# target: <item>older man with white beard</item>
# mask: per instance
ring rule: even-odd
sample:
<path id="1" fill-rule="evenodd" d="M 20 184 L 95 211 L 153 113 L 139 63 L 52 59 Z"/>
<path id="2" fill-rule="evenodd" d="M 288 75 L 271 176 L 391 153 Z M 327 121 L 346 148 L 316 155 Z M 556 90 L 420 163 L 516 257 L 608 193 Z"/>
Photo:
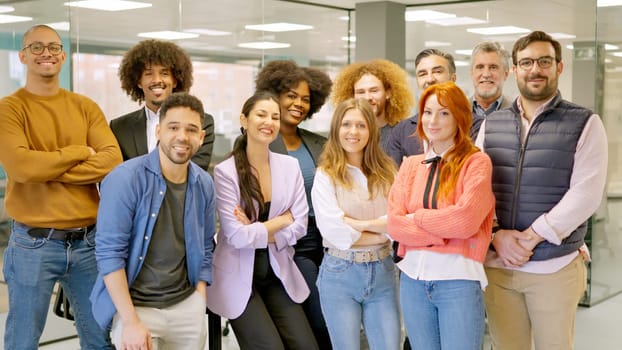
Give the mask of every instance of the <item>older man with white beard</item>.
<path id="1" fill-rule="evenodd" d="M 503 86 L 509 74 L 509 64 L 510 54 L 497 42 L 486 41 L 478 44 L 473 48 L 471 59 L 471 76 L 474 87 L 474 94 L 472 98 L 473 123 L 470 133 L 471 138 L 475 140 L 481 125 L 486 116 L 497 110 L 510 107 L 513 100 L 503 95 Z"/>

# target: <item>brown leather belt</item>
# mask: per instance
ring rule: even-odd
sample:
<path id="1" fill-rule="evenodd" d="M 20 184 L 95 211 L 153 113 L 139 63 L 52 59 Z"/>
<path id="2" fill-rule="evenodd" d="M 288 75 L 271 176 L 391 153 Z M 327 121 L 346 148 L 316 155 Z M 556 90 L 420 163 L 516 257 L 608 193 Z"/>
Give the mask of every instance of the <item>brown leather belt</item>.
<path id="1" fill-rule="evenodd" d="M 373 262 L 381 260 L 387 257 L 391 254 L 391 249 L 389 245 L 387 245 L 377 249 L 363 250 L 341 250 L 334 248 L 328 248 L 326 251 L 327 254 L 346 260 L 351 261 L 356 263 L 360 263 Z"/>
<path id="2" fill-rule="evenodd" d="M 89 226 L 76 228 L 66 229 L 44 228 L 32 228 L 27 231 L 29 236 L 36 238 L 48 238 L 54 240 L 83 240 L 85 235 L 92 230 L 95 226 L 95 224 Z"/>

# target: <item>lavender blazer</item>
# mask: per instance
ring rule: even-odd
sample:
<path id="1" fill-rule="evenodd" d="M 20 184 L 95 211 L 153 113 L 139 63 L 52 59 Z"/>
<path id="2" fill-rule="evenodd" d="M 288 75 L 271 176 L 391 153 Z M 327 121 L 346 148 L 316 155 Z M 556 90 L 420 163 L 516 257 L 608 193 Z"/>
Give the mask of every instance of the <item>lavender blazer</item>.
<path id="1" fill-rule="evenodd" d="M 217 243 L 213 257 L 213 282 L 207 289 L 207 305 L 210 310 L 228 319 L 238 318 L 245 309 L 250 297 L 252 288 L 255 249 L 268 247 L 270 264 L 275 274 L 281 281 L 290 298 L 297 303 L 303 302 L 309 296 L 309 289 L 301 273 L 293 261 L 294 249 L 297 240 L 306 234 L 308 208 L 301 171 L 296 158 L 271 152 L 269 157 L 272 181 L 272 195 L 269 218 L 273 218 L 290 209 L 295 223 L 275 233 L 275 243 L 267 244 L 268 233 L 265 226 L 258 221 L 244 226 L 233 215 L 234 209 L 240 204 L 239 181 L 233 157 L 227 159 L 215 167 L 214 178 L 216 193 L 216 205 L 219 216 L 220 227 L 217 237 Z"/>

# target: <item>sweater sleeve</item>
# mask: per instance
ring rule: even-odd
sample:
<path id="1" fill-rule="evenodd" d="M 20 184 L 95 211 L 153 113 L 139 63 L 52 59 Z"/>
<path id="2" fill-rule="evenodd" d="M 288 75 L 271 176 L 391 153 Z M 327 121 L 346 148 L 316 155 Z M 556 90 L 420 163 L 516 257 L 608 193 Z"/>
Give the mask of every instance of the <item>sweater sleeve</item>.
<path id="1" fill-rule="evenodd" d="M 18 97 L 10 96 L 0 101 L 0 162 L 12 180 L 21 183 L 42 183 L 53 180 L 80 162 L 86 160 L 90 153 L 87 147 L 83 145 L 69 145 L 53 150 L 36 150 L 29 143 L 27 132 L 28 127 L 24 104 Z"/>
<path id="2" fill-rule="evenodd" d="M 490 159 L 483 151 L 474 154 L 465 162 L 456 186 L 458 191 L 454 204 L 438 209 L 428 209 L 420 208 L 415 212 L 414 219 L 416 225 L 438 237 L 447 239 L 452 238 L 466 239 L 477 233 L 486 218 L 494 207 L 494 195 L 492 191 L 492 164 Z"/>
<path id="3" fill-rule="evenodd" d="M 114 167 L 122 162 L 122 156 L 117 142 L 110 128 L 106 122 L 103 112 L 93 101 L 83 98 L 81 102 L 83 104 L 82 113 L 84 113 L 88 124 L 87 139 L 87 146 L 91 147 L 96 153 L 90 156 L 84 161 L 77 164 L 56 179 L 56 181 L 80 185 L 100 182 Z"/>
<path id="4" fill-rule="evenodd" d="M 431 234 L 416 223 L 413 219 L 409 209 L 410 203 L 419 201 L 420 193 L 421 189 L 417 190 L 415 182 L 417 171 L 420 171 L 426 167 L 419 167 L 423 156 L 413 156 L 405 159 L 400 168 L 389 195 L 388 206 L 388 220 L 387 222 L 389 235 L 395 240 L 408 246 L 417 247 L 424 247 L 434 245 L 443 245 L 446 243 L 444 239 Z"/>

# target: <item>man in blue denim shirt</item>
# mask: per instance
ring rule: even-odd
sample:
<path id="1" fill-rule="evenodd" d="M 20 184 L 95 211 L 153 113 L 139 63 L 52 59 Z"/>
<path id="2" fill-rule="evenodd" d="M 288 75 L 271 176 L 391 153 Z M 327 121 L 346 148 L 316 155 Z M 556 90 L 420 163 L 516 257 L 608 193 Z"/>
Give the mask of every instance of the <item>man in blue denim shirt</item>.
<path id="1" fill-rule="evenodd" d="M 103 328 L 111 327 L 111 338 L 118 349 L 132 348 L 151 349 L 153 343 L 172 348 L 203 348 L 206 340 L 205 313 L 205 286 L 211 282 L 211 268 L 213 244 L 215 199 L 211 176 L 189 160 L 201 145 L 205 132 L 201 127 L 204 114 L 201 101 L 186 93 L 174 93 L 161 106 L 160 123 L 155 131 L 159 142 L 157 149 L 146 155 L 129 160 L 111 172 L 102 182 L 100 207 L 98 213 L 98 229 L 96 253 L 99 272 L 91 297 L 95 319 Z"/>

